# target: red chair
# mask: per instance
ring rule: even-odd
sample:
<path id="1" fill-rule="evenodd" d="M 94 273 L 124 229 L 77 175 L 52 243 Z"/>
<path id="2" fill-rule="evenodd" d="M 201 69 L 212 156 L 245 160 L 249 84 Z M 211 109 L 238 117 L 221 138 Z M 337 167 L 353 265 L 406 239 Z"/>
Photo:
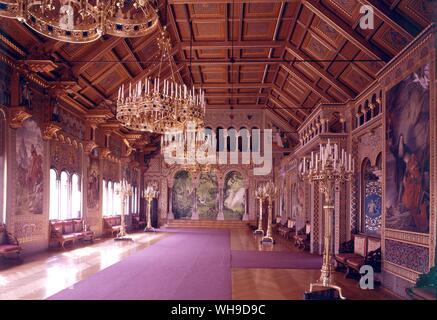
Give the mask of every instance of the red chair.
<path id="1" fill-rule="evenodd" d="M 0 253 L 3 257 L 7 257 L 11 254 L 16 254 L 16 256 L 19 260 L 19 255 L 22 250 L 19 244 L 19 242 L 17 238 L 13 235 L 11 233 L 7 232 L 6 225 L 2 223 L 0 223 Z"/>

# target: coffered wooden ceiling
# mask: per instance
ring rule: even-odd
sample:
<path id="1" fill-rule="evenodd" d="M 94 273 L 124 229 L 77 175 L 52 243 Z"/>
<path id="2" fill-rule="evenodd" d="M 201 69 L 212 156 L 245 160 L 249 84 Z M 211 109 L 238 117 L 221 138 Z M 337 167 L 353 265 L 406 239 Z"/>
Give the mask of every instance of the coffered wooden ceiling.
<path id="1" fill-rule="evenodd" d="M 237 109 L 241 108 L 260 109 L 267 108 L 285 120 L 294 131 L 319 102 L 343 102 L 354 97 L 374 79 L 377 72 L 431 22 L 435 5 L 432 0 L 291 0 L 287 1 L 235 0 L 170 0 L 160 2 L 161 26 L 167 24 L 173 42 L 172 63 L 181 80 L 206 90 L 208 108 Z M 106 37 L 94 43 L 79 45 L 56 42 L 39 36 L 24 25 L 12 20 L 1 19 L 1 33 L 14 43 L 18 48 L 3 45 L 3 49 L 18 59 L 52 60 L 57 67 L 40 70 L 39 76 L 49 83 L 64 80 L 74 81 L 64 98 L 66 102 L 88 110 L 101 106 L 110 107 L 121 84 L 139 79 L 157 72 L 159 58 L 155 41 L 157 34 L 144 38 L 125 38 Z M 375 24 L 373 30 L 362 30 L 359 25 L 360 7 L 365 4 L 374 6 Z M 167 63 L 163 72 L 170 74 L 170 69 Z"/>

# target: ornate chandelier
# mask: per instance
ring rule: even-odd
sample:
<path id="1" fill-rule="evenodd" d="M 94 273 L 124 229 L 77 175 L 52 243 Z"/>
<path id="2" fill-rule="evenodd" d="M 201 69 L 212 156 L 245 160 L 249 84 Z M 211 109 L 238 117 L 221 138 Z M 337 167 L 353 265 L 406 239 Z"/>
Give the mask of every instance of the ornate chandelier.
<path id="1" fill-rule="evenodd" d="M 204 91 L 193 88 L 189 89 L 185 84 L 180 84 L 175 81 L 175 74 L 173 71 L 170 52 L 171 48 L 170 39 L 165 27 L 157 40 L 161 55 L 158 77 L 154 78 L 147 78 L 125 88 L 124 84 L 119 88 L 117 102 L 117 111 L 116 118 L 127 128 L 138 131 L 146 131 L 163 134 L 172 130 L 182 130 L 189 121 L 199 127 L 203 125 L 205 110 L 205 104 Z M 162 65 L 166 59 L 171 67 L 171 78 L 162 80 L 161 74 Z"/>
<path id="2" fill-rule="evenodd" d="M 165 133 L 161 138 L 161 153 L 164 158 L 164 162 L 169 165 L 178 164 L 184 169 L 192 173 L 197 172 L 207 172 L 216 167 L 216 141 L 213 132 L 209 133 L 204 129 L 195 125 L 195 123 L 190 122 L 182 129 L 175 129 Z"/>
<path id="3" fill-rule="evenodd" d="M 74 43 L 83 43 L 95 41 L 105 34 L 123 37 L 138 37 L 147 35 L 154 30 L 158 23 L 156 0 L 0 0 L 0 17 L 14 18 L 25 23 L 34 30 L 46 36 L 56 40 Z"/>

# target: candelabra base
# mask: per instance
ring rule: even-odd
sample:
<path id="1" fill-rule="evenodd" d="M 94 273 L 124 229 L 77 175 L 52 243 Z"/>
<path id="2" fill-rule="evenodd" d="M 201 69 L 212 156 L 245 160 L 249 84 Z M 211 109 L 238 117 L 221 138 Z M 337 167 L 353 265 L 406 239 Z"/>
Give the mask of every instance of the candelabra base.
<path id="1" fill-rule="evenodd" d="M 146 227 L 144 230 L 144 232 L 156 232 L 156 230 L 152 227 Z"/>
<path id="2" fill-rule="evenodd" d="M 314 283 L 311 283 L 310 286 L 310 292 L 314 292 L 313 289 L 314 287 L 331 288 L 337 290 L 339 294 L 340 299 L 345 300 L 347 299 L 342 295 L 342 288 L 335 284 L 332 280 L 328 281 L 328 283 L 322 283 L 325 282 L 321 279 L 320 279 Z"/>
<path id="3" fill-rule="evenodd" d="M 264 231 L 262 229 L 258 229 L 256 230 L 252 233 L 256 235 L 261 234 L 263 237 L 264 235 Z"/>
<path id="4" fill-rule="evenodd" d="M 133 241 L 133 239 L 125 235 L 126 236 L 117 236 L 115 239 L 114 237 L 114 241 Z"/>
<path id="5" fill-rule="evenodd" d="M 273 238 L 269 236 L 264 236 L 260 242 L 262 243 L 260 244 L 273 244 L 271 245 L 275 244 L 275 242 Z"/>

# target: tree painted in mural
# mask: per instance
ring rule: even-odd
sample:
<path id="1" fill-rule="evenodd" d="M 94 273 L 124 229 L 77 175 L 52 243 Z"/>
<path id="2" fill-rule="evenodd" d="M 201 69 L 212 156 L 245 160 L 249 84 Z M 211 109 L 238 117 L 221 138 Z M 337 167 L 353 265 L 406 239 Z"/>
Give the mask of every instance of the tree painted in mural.
<path id="1" fill-rule="evenodd" d="M 244 180 L 240 172 L 232 171 L 227 174 L 225 178 L 224 193 L 224 206 L 223 208 L 224 218 L 230 220 L 241 220 L 244 214 L 245 208 L 245 195 Z"/>
<path id="2" fill-rule="evenodd" d="M 187 219 L 191 218 L 193 210 L 193 206 L 194 188 L 190 174 L 186 171 L 180 171 L 176 173 L 173 186 L 172 199 L 172 205 L 174 217 L 176 219 Z"/>
<path id="3" fill-rule="evenodd" d="M 430 107 L 429 103 L 430 97 L 430 64 L 426 64 L 411 74 L 387 92 L 386 125 L 387 130 L 386 169 L 386 228 L 425 233 L 429 232 L 430 192 Z"/>
<path id="4" fill-rule="evenodd" d="M 199 216 L 199 219 L 210 220 L 216 220 L 218 215 L 219 207 L 219 197 L 217 177 L 215 173 L 209 172 L 207 173 L 202 173 L 200 177 L 199 184 L 197 188 L 197 208 Z"/>

